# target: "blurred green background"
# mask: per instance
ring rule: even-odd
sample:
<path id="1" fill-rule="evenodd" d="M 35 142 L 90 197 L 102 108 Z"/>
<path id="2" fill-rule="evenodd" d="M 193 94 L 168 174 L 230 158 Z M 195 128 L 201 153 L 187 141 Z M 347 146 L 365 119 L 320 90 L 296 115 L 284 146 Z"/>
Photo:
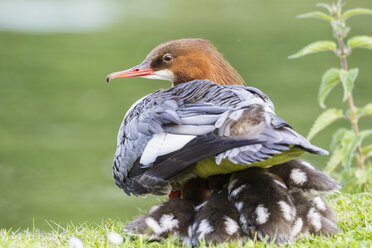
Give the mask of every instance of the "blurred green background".
<path id="1" fill-rule="evenodd" d="M 34 226 L 43 229 L 50 228 L 46 222 L 50 220 L 60 224 L 85 222 L 98 223 L 107 218 L 129 220 L 161 199 L 156 197 L 140 198 L 126 196 L 114 183 L 111 176 L 111 164 L 116 145 L 117 131 L 125 112 L 137 99 L 159 88 L 169 87 L 169 82 L 136 78 L 118 79 L 108 84 L 104 80 L 108 73 L 129 68 L 140 63 L 151 49 L 162 42 L 173 39 L 189 37 L 199 37 L 211 40 L 243 77 L 248 85 L 257 87 L 269 95 L 276 106 L 277 113 L 305 136 L 321 110 L 317 103 L 317 94 L 321 75 L 330 67 L 340 66 L 337 58 L 331 53 L 310 56 L 297 60 L 287 60 L 288 56 L 312 41 L 332 38 L 329 25 L 321 20 L 296 20 L 295 15 L 316 10 L 315 4 L 319 0 L 210 0 L 206 1 L 194 0 L 182 1 L 168 0 L 86 1 L 0 0 L 0 228 L 22 229 Z M 356 50 L 349 59 L 350 68 L 360 67 L 360 76 L 354 91 L 356 105 L 361 106 L 371 101 L 372 51 Z M 372 35 L 372 18 L 368 16 L 354 17 L 349 23 L 352 27 L 351 35 L 361 34 Z M 339 121 L 313 140 L 314 144 L 328 148 L 332 131 L 340 125 L 347 125 L 346 121 Z M 360 7 L 372 8 L 371 0 L 348 0 L 345 8 Z M 343 91 L 339 89 L 332 93 L 326 104 L 346 107 L 339 103 Z M 328 158 L 306 155 L 307 159 L 314 163 L 317 168 L 323 168 Z M 371 126 L 372 122 L 366 119 L 361 122 L 361 128 Z"/>

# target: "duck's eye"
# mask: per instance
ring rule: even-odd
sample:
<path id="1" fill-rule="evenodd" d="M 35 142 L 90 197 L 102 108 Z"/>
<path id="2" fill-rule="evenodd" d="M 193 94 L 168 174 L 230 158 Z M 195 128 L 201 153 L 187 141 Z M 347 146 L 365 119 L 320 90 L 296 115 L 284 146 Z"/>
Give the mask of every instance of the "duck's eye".
<path id="1" fill-rule="evenodd" d="M 169 62 L 171 59 L 172 61 L 173 56 L 172 58 L 172 55 L 168 54 L 166 54 L 163 56 L 163 60 Z"/>

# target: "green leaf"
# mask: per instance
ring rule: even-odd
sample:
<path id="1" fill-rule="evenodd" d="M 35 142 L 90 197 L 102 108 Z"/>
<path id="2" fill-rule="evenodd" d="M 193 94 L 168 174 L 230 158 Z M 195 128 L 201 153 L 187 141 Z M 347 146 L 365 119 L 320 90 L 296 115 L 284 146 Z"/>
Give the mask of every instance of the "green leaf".
<path id="1" fill-rule="evenodd" d="M 342 141 L 343 145 L 343 160 L 342 162 L 345 168 L 348 170 L 350 169 L 351 162 L 356 153 L 356 149 L 359 144 L 361 143 L 362 139 L 363 139 L 361 135 L 357 136 L 354 135 L 354 132 L 353 135 L 353 136 L 349 138 L 349 137 L 345 139 Z"/>
<path id="2" fill-rule="evenodd" d="M 353 8 L 355 9 L 351 9 L 344 12 L 342 16 L 343 19 L 346 20 L 351 17 L 357 15 L 365 15 L 372 14 L 372 10 L 365 8 Z"/>
<path id="3" fill-rule="evenodd" d="M 371 152 L 372 152 L 372 145 L 368 145 L 370 146 L 366 146 L 362 148 L 362 154 L 365 155 Z"/>
<path id="4" fill-rule="evenodd" d="M 372 130 L 363 130 L 365 131 L 361 131 L 359 134 L 360 137 L 361 135 L 362 140 L 366 138 L 371 135 L 372 135 Z"/>
<path id="5" fill-rule="evenodd" d="M 362 113 L 365 115 L 372 115 L 372 103 L 371 103 L 367 104 L 367 105 L 363 107 Z"/>
<path id="6" fill-rule="evenodd" d="M 362 148 L 362 153 L 365 157 L 366 160 L 367 158 L 372 156 L 372 145 L 368 145 L 370 146 L 366 146 Z"/>
<path id="7" fill-rule="evenodd" d="M 318 100 L 320 105 L 322 108 L 326 108 L 324 102 L 326 98 L 331 91 L 337 84 L 340 80 L 339 71 L 341 70 L 336 68 L 332 68 L 327 71 L 324 74 L 322 78 L 319 92 L 318 96 Z"/>
<path id="8" fill-rule="evenodd" d="M 354 172 L 355 177 L 356 179 L 356 183 L 359 184 L 364 184 L 368 182 L 369 177 L 367 172 L 365 171 L 367 170 L 356 169 Z"/>
<path id="9" fill-rule="evenodd" d="M 329 22 L 332 22 L 332 18 L 331 16 L 319 11 L 314 11 L 316 12 L 311 12 L 307 13 L 297 16 L 297 18 L 315 18 L 325 20 Z"/>
<path id="10" fill-rule="evenodd" d="M 331 150 L 335 150 L 337 147 L 342 145 L 341 143 L 344 137 L 352 135 L 352 132 L 349 130 L 342 128 L 343 129 L 339 129 L 333 134 L 331 143 L 330 148 Z"/>
<path id="11" fill-rule="evenodd" d="M 339 71 L 340 80 L 341 80 L 344 90 L 344 94 L 343 101 L 347 101 L 346 100 L 349 94 L 352 90 L 354 86 L 354 83 L 358 75 L 359 69 L 357 68 L 355 68 L 348 71 L 342 70 Z"/>
<path id="12" fill-rule="evenodd" d="M 347 42 L 349 47 L 352 48 L 361 48 L 372 49 L 372 37 L 368 36 L 357 36 L 350 38 Z"/>
<path id="13" fill-rule="evenodd" d="M 334 150 L 326 166 L 325 171 L 325 172 L 329 174 L 335 170 L 339 164 L 341 164 L 343 158 L 342 154 L 342 150 L 341 147 L 339 147 L 335 150 Z"/>
<path id="14" fill-rule="evenodd" d="M 335 50 L 337 46 L 335 42 L 331 41 L 318 41 L 308 45 L 295 54 L 292 55 L 287 58 L 291 59 L 298 58 L 309 54 L 326 51 L 335 51 Z"/>
<path id="15" fill-rule="evenodd" d="M 331 150 L 340 150 L 340 151 L 338 155 L 339 157 L 341 153 L 342 158 L 341 161 L 343 166 L 349 171 L 352 159 L 356 154 L 356 149 L 359 144 L 361 144 L 364 138 L 372 134 L 372 130 L 368 130 L 361 132 L 357 137 L 355 134 L 352 130 L 342 129 L 338 129 L 334 134 L 332 138 L 331 146 Z M 334 161 L 330 162 L 330 166 L 335 164 L 336 158 L 333 158 Z M 332 168 L 334 167 L 329 167 Z"/>
<path id="16" fill-rule="evenodd" d="M 341 110 L 333 108 L 325 111 L 321 114 L 318 116 L 311 129 L 307 137 L 309 140 L 313 138 L 316 134 L 332 123 L 336 120 L 344 116 L 342 110 Z"/>
<path id="17" fill-rule="evenodd" d="M 335 149 L 336 150 L 341 150 L 341 154 L 342 158 L 341 162 L 345 169 L 350 170 L 350 166 L 352 158 L 355 156 L 356 150 L 357 145 L 360 144 L 361 140 L 362 140 L 360 135 L 357 137 L 353 131 L 344 129 L 341 129 L 336 132 L 333 136 L 331 147 Z"/>

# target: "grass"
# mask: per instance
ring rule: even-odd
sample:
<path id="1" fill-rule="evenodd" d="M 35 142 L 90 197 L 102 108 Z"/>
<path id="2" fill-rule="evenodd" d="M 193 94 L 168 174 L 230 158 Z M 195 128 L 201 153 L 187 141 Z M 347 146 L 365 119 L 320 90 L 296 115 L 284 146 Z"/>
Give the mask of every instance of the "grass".
<path id="1" fill-rule="evenodd" d="M 138 1 L 120 1 L 126 4 L 122 19 L 99 32 L 66 34 L 62 33 L 24 33 L 0 31 L 0 228 L 24 231 L 35 224 L 40 230 L 51 231 L 45 220 L 53 220 L 65 226 L 69 223 L 98 223 L 103 219 L 120 219 L 125 223 L 139 213 L 137 208 L 146 209 L 158 202 L 156 197 L 142 198 L 126 196 L 114 183 L 112 177 L 112 159 L 115 151 L 117 131 L 126 110 L 139 98 L 160 88 L 169 87 L 169 82 L 136 78 L 114 81 L 110 84 L 105 83 L 105 78 L 108 73 L 129 68 L 141 62 L 149 51 L 156 45 L 167 40 L 189 37 L 201 37 L 211 40 L 243 77 L 248 85 L 259 88 L 269 96 L 275 104 L 277 114 L 291 124 L 299 133 L 306 135 L 316 117 L 322 110 L 318 107 L 316 98 L 320 77 L 328 67 L 336 65 L 337 61 L 331 53 L 320 56 L 314 55 L 294 61 L 286 58 L 311 41 L 321 39 L 330 39 L 330 28 L 316 20 L 296 20 L 296 15 L 312 10 L 320 0 L 294 0 L 288 1 L 266 0 L 221 0 L 205 1 L 142 0 Z M 371 101 L 371 51 L 356 50 L 350 58 L 350 67 L 360 67 L 360 75 L 355 91 L 357 105 L 362 106 Z M 359 17 L 351 20 L 353 28 L 352 35 L 363 34 L 372 35 L 370 17 Z M 326 133 L 312 140 L 315 145 L 328 149 L 332 137 Z M 323 169 L 328 158 L 324 156 L 306 156 L 318 169 Z M 327 106 L 341 107 L 339 103 L 340 87 L 328 97 Z M 371 0 L 348 0 L 346 8 L 359 6 L 371 8 Z M 361 122 L 361 129 L 372 127 L 372 118 L 367 118 Z M 329 134 L 347 121 L 342 120 L 326 130 Z"/>
<path id="2" fill-rule="evenodd" d="M 149 242 L 141 237 L 133 239 L 123 233 L 123 223 L 119 221 L 114 221 L 109 219 L 99 225 L 95 224 L 80 224 L 78 225 L 70 224 L 65 227 L 53 222 L 49 222 L 52 231 L 46 232 L 36 230 L 15 231 L 17 230 L 0 230 L 0 247 L 69 247 L 69 242 L 72 237 L 77 237 L 82 241 L 85 247 L 179 247 L 175 242 L 169 239 L 162 242 Z M 310 236 L 298 239 L 295 243 L 283 245 L 285 247 L 372 247 L 372 213 L 371 209 L 372 201 L 372 194 L 365 193 L 355 194 L 350 194 L 338 193 L 328 198 L 331 207 L 336 211 L 339 221 L 340 233 L 332 237 Z M 120 245 L 115 245 L 110 243 L 107 237 L 109 233 L 113 231 L 123 235 L 125 241 Z M 249 240 L 243 247 L 276 247 L 272 244 L 266 244 L 262 242 L 255 243 Z M 230 244 L 221 244 L 216 247 L 241 247 L 237 242 Z"/>

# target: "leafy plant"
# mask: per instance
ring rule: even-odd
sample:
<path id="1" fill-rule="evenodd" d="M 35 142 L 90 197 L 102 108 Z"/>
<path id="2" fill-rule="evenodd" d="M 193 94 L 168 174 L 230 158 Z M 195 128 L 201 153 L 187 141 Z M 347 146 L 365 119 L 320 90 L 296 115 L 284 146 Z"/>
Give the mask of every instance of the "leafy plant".
<path id="1" fill-rule="evenodd" d="M 327 22 L 331 25 L 336 42 L 332 41 L 317 41 L 308 45 L 294 55 L 289 56 L 290 59 L 298 58 L 313 53 L 328 51 L 332 51 L 341 60 L 341 68 L 332 68 L 327 70 L 322 77 L 319 91 L 318 100 L 319 104 L 325 111 L 318 116 L 313 125 L 308 135 L 308 139 L 312 138 L 329 125 L 337 120 L 344 118 L 350 121 L 351 126 L 349 129 L 343 128 L 337 130 L 333 135 L 332 141 L 330 146 L 332 153 L 325 170 L 329 173 L 336 173 L 336 169 L 341 165 L 344 169 L 337 175 L 342 178 L 346 188 L 351 188 L 355 185 L 359 186 L 363 186 L 364 190 L 368 192 L 368 185 L 372 180 L 372 145 L 364 145 L 363 140 L 372 134 L 372 129 L 360 131 L 358 123 L 361 118 L 367 116 L 372 116 L 372 103 L 369 103 L 363 107 L 359 108 L 354 104 L 354 100 L 352 92 L 359 72 L 358 68 L 349 69 L 347 61 L 347 57 L 351 54 L 352 50 L 357 48 L 372 49 L 372 37 L 366 36 L 357 36 L 349 38 L 346 43 L 344 42 L 351 28 L 346 25 L 346 20 L 357 15 L 361 15 L 372 14 L 372 10 L 364 8 L 355 8 L 342 12 L 342 1 L 340 0 L 336 3 L 330 4 L 317 4 L 317 6 L 326 9 L 327 13 L 317 11 L 308 13 L 298 16 L 298 18 L 315 18 L 323 20 Z M 343 96 L 343 102 L 348 101 L 348 109 L 345 111 L 335 108 L 326 108 L 325 101 L 329 94 L 338 84 L 342 85 L 344 91 Z M 353 166 L 353 159 L 360 167 Z"/>

